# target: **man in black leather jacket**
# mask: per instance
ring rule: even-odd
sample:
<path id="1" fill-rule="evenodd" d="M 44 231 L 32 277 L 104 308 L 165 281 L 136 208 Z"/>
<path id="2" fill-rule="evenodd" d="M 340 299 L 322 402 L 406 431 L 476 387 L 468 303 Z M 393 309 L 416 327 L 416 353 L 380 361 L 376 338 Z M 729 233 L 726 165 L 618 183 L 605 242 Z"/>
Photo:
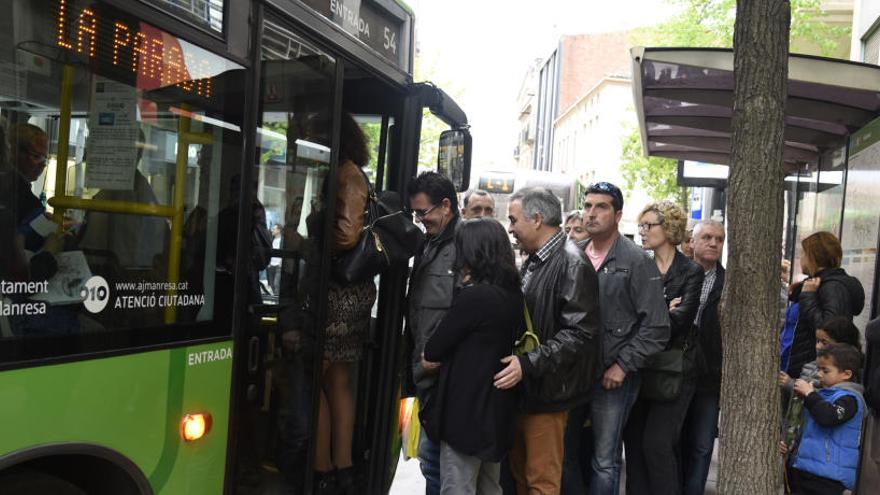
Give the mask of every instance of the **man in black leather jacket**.
<path id="1" fill-rule="evenodd" d="M 530 256 L 522 268 L 524 294 L 540 346 L 522 355 L 504 358 L 505 368 L 496 375 L 495 386 L 502 389 L 512 387 L 522 379 L 524 383 L 523 415 L 517 422 L 513 448 L 510 454 L 512 472 L 519 493 L 538 491 L 542 493 L 558 493 L 560 488 L 564 445 L 563 440 L 568 410 L 587 401 L 591 388 L 595 385 L 601 369 L 597 275 L 574 243 L 568 240 L 561 228 L 561 206 L 559 201 L 548 189 L 530 188 L 519 191 L 512 196 L 509 205 L 510 232 Z"/>
<path id="2" fill-rule="evenodd" d="M 427 238 L 423 251 L 416 256 L 410 279 L 408 295 L 407 334 L 411 348 L 411 370 L 416 392 L 422 411 L 432 399 L 438 372 L 435 368 L 427 369 L 422 367 L 422 355 L 425 344 L 451 307 L 456 280 L 453 267 L 455 257 L 454 233 L 459 221 L 457 198 L 453 184 L 449 179 L 435 172 L 425 172 L 410 181 L 407 188 L 411 207 L 417 220 L 426 228 Z M 422 433 L 420 439 L 418 455 L 422 472 L 426 479 L 426 494 L 431 495 L 440 494 L 439 442 Z"/>
<path id="3" fill-rule="evenodd" d="M 590 493 L 594 495 L 617 494 L 620 476 L 622 431 L 630 411 L 638 395 L 640 384 L 640 371 L 647 357 L 664 349 L 670 336 L 668 309 L 664 297 L 661 276 L 655 262 L 641 248 L 619 233 L 618 226 L 622 217 L 623 197 L 619 188 L 607 182 L 599 182 L 588 187 L 584 203 L 583 222 L 591 237 L 584 252 L 598 273 L 602 316 L 602 350 L 604 374 L 590 404 L 594 439 Z"/>

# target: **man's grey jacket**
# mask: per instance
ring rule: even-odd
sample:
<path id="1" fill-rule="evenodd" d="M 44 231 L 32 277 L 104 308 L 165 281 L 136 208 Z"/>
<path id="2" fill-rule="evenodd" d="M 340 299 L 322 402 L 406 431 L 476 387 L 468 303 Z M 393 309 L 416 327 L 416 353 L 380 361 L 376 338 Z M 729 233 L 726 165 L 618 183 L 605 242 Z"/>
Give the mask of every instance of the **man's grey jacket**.
<path id="1" fill-rule="evenodd" d="M 456 255 L 455 250 L 454 235 L 460 220 L 457 216 L 450 221 L 439 235 L 428 240 L 421 254 L 415 258 L 409 285 L 408 297 L 407 328 L 412 347 L 411 358 L 412 376 L 419 399 L 425 401 L 427 391 L 433 387 L 437 376 L 437 372 L 425 372 L 421 365 L 421 357 L 425 344 L 439 324 L 451 306 L 457 278 L 453 267 Z"/>
<path id="2" fill-rule="evenodd" d="M 602 325 L 603 367 L 607 368 L 616 362 L 628 375 L 642 368 L 647 357 L 665 349 L 670 336 L 669 312 L 665 302 L 663 282 L 655 261 L 640 247 L 621 234 L 613 245 L 598 271 Z"/>

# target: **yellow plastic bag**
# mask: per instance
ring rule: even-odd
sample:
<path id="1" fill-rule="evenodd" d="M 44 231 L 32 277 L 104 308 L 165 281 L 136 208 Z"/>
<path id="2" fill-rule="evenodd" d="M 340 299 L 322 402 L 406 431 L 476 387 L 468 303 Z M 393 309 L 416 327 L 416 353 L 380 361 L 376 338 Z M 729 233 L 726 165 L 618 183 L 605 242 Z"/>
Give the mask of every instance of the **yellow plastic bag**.
<path id="1" fill-rule="evenodd" d="M 405 460 L 418 457 L 418 448 L 421 431 L 421 426 L 418 415 L 419 407 L 419 403 L 417 398 L 414 397 L 401 400 L 400 407 L 400 430 L 402 442 L 401 448 Z"/>

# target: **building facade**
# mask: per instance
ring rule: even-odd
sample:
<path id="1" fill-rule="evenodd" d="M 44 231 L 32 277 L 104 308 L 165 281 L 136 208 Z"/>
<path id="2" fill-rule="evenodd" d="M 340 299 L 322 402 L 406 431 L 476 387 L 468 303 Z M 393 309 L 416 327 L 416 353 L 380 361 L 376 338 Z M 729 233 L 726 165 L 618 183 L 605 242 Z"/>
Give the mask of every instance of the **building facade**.
<path id="1" fill-rule="evenodd" d="M 534 72 L 530 67 L 526 79 L 533 78 L 536 90 L 530 112 L 534 112 L 534 134 L 528 134 L 533 140 L 533 157 L 530 169 L 544 171 L 558 171 L 553 155 L 555 151 L 554 126 L 560 116 L 578 102 L 605 77 L 611 74 L 628 74 L 629 68 L 628 45 L 625 32 L 561 36 L 557 46 Z"/>
<path id="2" fill-rule="evenodd" d="M 536 59 L 526 72 L 517 97 L 517 107 L 519 111 L 519 131 L 517 144 L 514 150 L 514 157 L 516 168 L 521 169 L 531 169 L 535 155 L 534 149 L 536 129 L 537 128 L 536 111 L 537 77 L 542 65 L 542 59 Z"/>

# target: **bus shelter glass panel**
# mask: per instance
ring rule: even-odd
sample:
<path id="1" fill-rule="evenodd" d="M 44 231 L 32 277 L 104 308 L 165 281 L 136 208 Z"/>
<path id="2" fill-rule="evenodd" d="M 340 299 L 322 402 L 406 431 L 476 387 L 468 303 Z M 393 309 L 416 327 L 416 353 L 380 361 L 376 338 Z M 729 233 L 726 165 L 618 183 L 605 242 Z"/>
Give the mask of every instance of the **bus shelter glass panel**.
<path id="1" fill-rule="evenodd" d="M 245 72 L 242 67 L 165 32 L 129 14 L 99 2 L 0 0 L 0 63 L 0 175 L 0 218 L 2 302 L 0 306 L 0 361 L 13 361 L 58 355 L 164 343 L 231 333 L 232 277 L 239 186 L 235 179 L 241 156 L 241 104 Z"/>
<path id="2" fill-rule="evenodd" d="M 816 231 L 830 231 L 836 236 L 840 236 L 840 230 L 844 192 L 844 183 L 846 164 L 846 148 L 842 146 L 828 151 L 821 156 L 818 184 L 818 191 L 816 203 L 816 218 L 814 227 Z"/>
<path id="3" fill-rule="evenodd" d="M 802 255 L 801 241 L 815 231 L 818 170 L 816 166 L 809 166 L 797 174 L 797 214 L 794 252 L 793 267 L 794 265 L 792 282 L 802 281 L 806 276 L 802 273 L 800 262 Z"/>
<path id="4" fill-rule="evenodd" d="M 841 239 L 843 254 L 842 266 L 849 274 L 858 278 L 865 290 L 866 307 L 854 320 L 855 325 L 864 332 L 867 322 L 871 319 L 871 303 L 874 299 L 874 285 L 878 246 L 880 239 L 880 212 L 877 207 L 877 185 L 880 181 L 880 142 L 877 138 L 880 121 L 875 120 L 853 135 L 851 139 L 846 185 L 846 198 Z"/>

